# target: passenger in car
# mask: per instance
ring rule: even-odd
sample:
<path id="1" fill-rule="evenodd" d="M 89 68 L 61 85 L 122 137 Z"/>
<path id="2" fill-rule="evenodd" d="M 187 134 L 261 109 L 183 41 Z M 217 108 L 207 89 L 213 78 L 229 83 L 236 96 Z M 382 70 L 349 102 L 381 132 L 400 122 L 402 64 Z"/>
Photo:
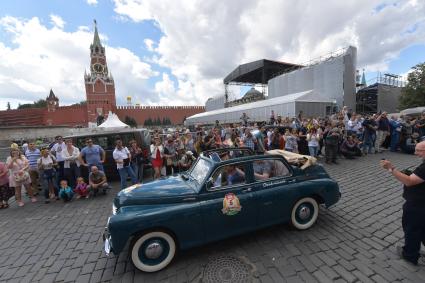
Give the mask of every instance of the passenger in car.
<path id="1" fill-rule="evenodd" d="M 254 175 L 256 180 L 266 180 L 270 178 L 271 177 L 272 169 L 272 165 L 269 161 L 265 160 L 258 160 L 253 163 Z"/>
<path id="2" fill-rule="evenodd" d="M 236 165 L 228 165 L 226 169 L 228 175 L 227 176 L 227 185 L 232 185 L 241 183 L 245 182 L 245 175 L 243 171 L 235 166 Z"/>

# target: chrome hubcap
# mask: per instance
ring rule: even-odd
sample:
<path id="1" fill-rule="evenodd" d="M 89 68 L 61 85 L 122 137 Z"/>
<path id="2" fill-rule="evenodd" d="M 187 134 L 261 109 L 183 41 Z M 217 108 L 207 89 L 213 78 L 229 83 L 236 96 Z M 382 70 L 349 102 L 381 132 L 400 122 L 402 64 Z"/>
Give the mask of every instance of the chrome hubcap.
<path id="1" fill-rule="evenodd" d="M 162 245 L 158 242 L 157 243 L 156 241 L 151 243 L 146 247 L 145 254 L 148 259 L 156 259 L 160 257 L 163 251 L 163 249 Z"/>
<path id="2" fill-rule="evenodd" d="M 310 216 L 310 208 L 306 207 L 307 206 L 303 206 L 300 210 L 299 213 L 299 217 L 303 220 L 308 219 Z"/>

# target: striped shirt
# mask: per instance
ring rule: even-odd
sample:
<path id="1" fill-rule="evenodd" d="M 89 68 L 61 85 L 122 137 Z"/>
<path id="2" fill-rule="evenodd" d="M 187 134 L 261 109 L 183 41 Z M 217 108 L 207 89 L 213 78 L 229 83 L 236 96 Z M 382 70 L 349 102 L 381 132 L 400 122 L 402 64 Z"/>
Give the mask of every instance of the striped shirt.
<path id="1" fill-rule="evenodd" d="M 28 149 L 25 151 L 25 155 L 29 162 L 29 168 L 32 169 L 37 169 L 37 160 L 41 157 L 40 152 L 40 150 L 36 148 L 32 151 L 33 150 Z"/>

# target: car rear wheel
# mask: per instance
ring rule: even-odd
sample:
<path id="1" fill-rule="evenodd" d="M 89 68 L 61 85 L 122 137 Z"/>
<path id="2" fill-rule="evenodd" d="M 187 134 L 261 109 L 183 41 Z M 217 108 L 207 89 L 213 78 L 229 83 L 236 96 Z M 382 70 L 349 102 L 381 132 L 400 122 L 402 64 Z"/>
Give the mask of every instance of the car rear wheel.
<path id="1" fill-rule="evenodd" d="M 135 241 L 131 249 L 131 258 L 133 263 L 136 268 L 142 271 L 147 272 L 155 272 L 160 270 L 164 268 L 171 262 L 175 255 L 176 251 L 176 245 L 174 240 L 172 236 L 165 232 L 161 231 L 152 231 L 142 235 L 137 239 Z"/>
<path id="2" fill-rule="evenodd" d="M 296 229 L 303 230 L 310 228 L 316 221 L 318 217 L 319 207 L 317 201 L 313 198 L 307 197 L 299 200 L 295 204 L 292 209 L 291 218 L 291 223 Z"/>

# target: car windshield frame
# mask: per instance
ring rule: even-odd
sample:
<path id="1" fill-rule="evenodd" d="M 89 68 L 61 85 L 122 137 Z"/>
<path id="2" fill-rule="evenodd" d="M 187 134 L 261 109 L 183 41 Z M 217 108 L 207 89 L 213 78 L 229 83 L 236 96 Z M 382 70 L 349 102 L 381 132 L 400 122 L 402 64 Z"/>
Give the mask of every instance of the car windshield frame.
<path id="1" fill-rule="evenodd" d="M 213 166 L 212 162 L 206 158 L 204 158 L 200 157 L 192 167 L 186 174 L 190 177 L 190 179 L 195 181 L 197 184 L 197 191 L 199 192 L 201 188 L 202 185 L 208 176 L 208 175 L 210 171 Z"/>

